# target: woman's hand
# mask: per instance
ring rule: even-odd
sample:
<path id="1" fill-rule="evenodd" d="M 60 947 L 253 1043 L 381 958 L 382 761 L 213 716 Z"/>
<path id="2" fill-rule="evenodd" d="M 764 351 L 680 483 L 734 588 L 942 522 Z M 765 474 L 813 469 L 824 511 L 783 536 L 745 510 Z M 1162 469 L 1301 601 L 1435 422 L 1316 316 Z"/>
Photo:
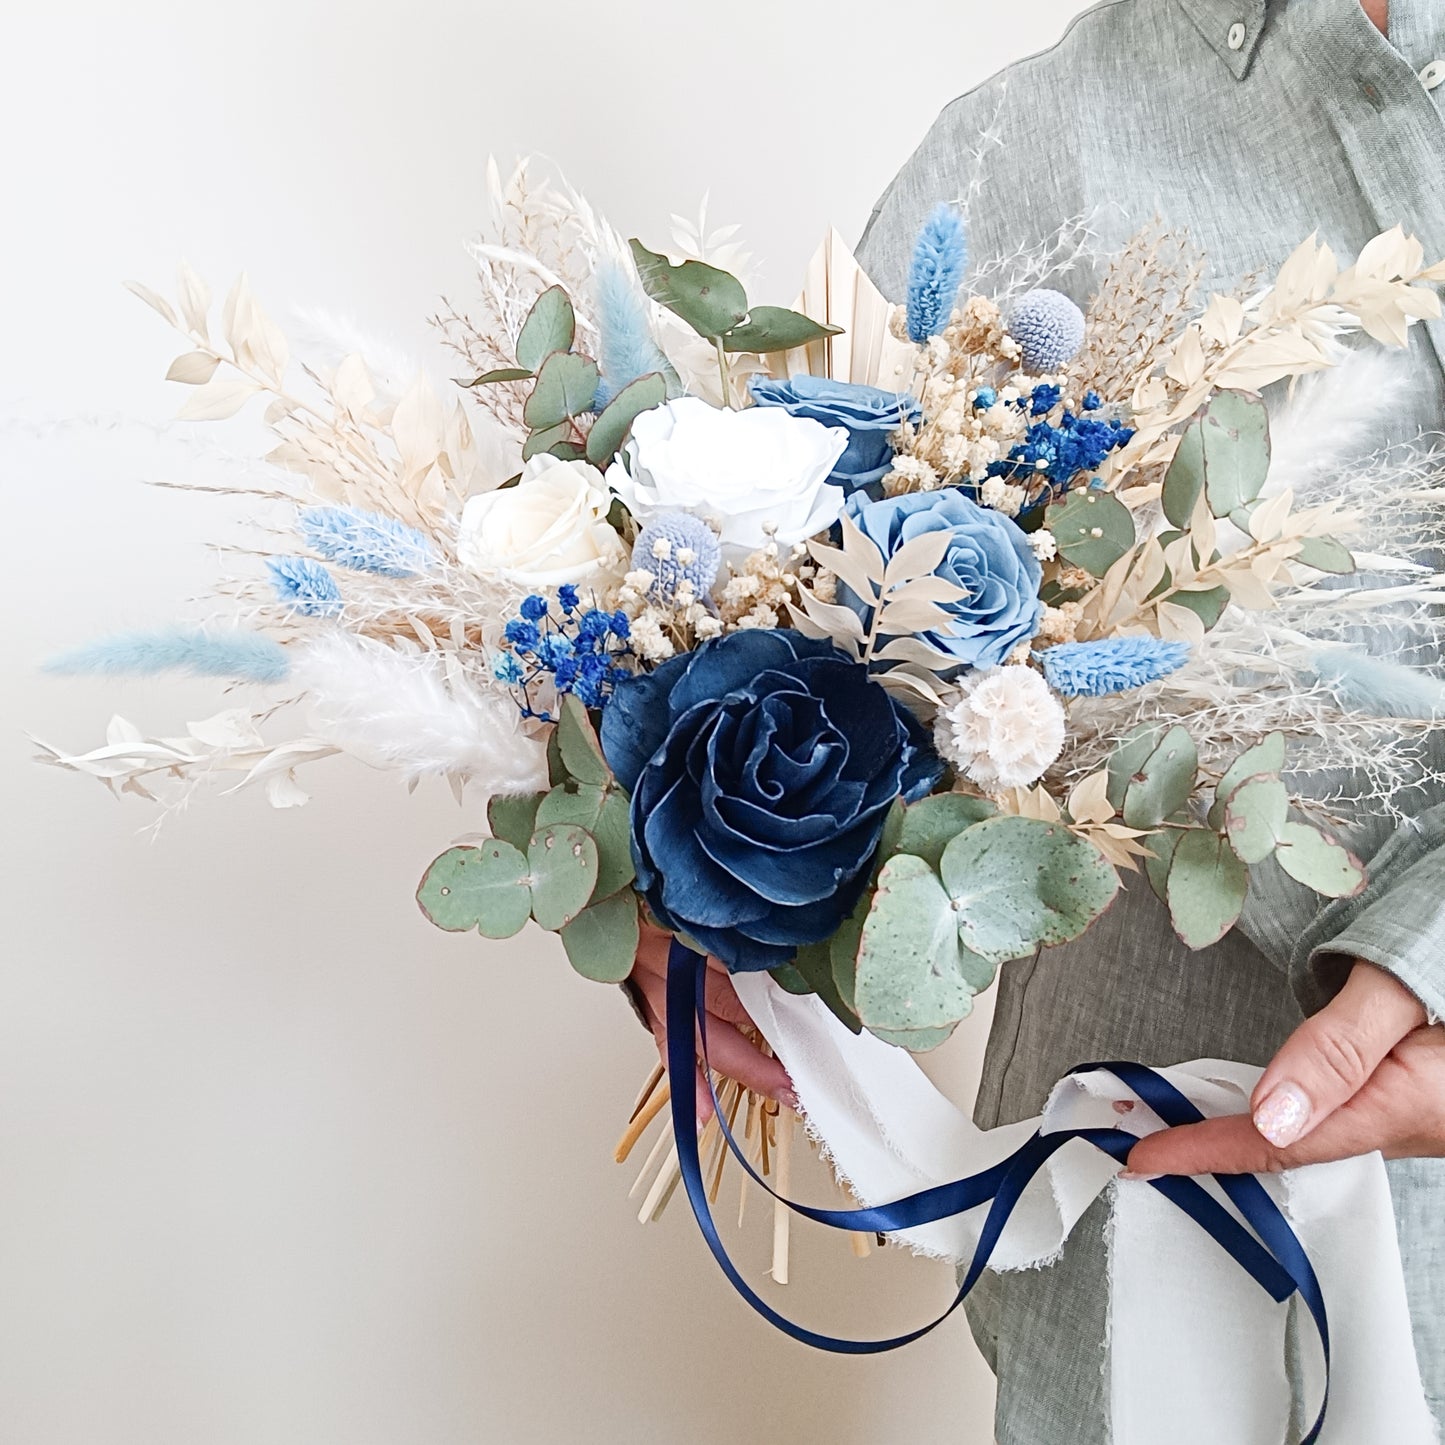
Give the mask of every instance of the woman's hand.
<path id="1" fill-rule="evenodd" d="M 706 982 L 707 1032 L 711 1067 L 756 1092 L 795 1109 L 796 1103 L 790 1080 L 781 1063 L 756 1044 L 743 1030 L 753 1031 L 752 1022 L 744 1009 L 723 966 L 710 957 Z M 630 979 L 640 997 L 664 1065 L 667 1061 L 666 1006 L 665 1002 L 667 967 L 671 936 L 655 927 L 644 925 L 636 963 Z M 708 1121 L 713 1112 L 712 1098 L 699 1066 L 696 1074 L 697 1116 L 700 1123 Z"/>
<path id="2" fill-rule="evenodd" d="M 1340 995 L 1297 1029 L 1265 1071 L 1251 1098 L 1252 1117 L 1239 1115 L 1166 1130 L 1143 1139 L 1130 1153 L 1126 1177 L 1275 1171 L 1380 1151 L 1387 1158 L 1445 1156 L 1445 1028 L 1428 1026 L 1425 1008 L 1399 981 L 1370 963 L 1356 962 Z"/>

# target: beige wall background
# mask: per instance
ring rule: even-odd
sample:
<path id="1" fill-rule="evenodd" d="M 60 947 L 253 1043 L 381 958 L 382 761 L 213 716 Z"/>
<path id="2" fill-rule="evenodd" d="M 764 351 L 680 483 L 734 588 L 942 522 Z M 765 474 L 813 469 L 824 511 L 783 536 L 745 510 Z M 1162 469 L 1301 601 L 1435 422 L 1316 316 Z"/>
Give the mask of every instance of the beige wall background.
<path id="1" fill-rule="evenodd" d="M 610 1150 L 653 1053 L 618 996 L 574 979 L 550 937 L 490 946 L 433 932 L 409 899 L 424 863 L 475 820 L 438 787 L 408 797 L 387 778 L 343 763 L 315 769 L 311 807 L 273 814 L 259 796 L 204 797 L 148 840 L 149 806 L 31 764 L 23 731 L 75 749 L 98 744 L 111 711 L 163 734 L 222 705 L 200 684 L 59 682 L 36 672 L 45 656 L 104 630 L 193 616 L 244 508 L 143 487 L 140 479 L 215 476 L 215 463 L 154 429 L 178 404 L 161 377 L 175 349 L 161 324 L 119 286 L 129 276 L 166 288 L 182 254 L 221 291 L 241 268 L 278 315 L 293 301 L 327 306 L 420 355 L 434 344 L 423 319 L 439 296 L 469 297 L 463 239 L 479 223 L 486 154 L 547 153 L 625 230 L 655 239 L 709 187 L 715 220 L 740 222 L 763 262 L 766 299 L 785 303 L 828 221 L 855 238 L 875 197 L 947 99 L 1060 33 L 1077 0 L 919 0 L 893 9 L 851 0 L 739 0 L 719 8 L 630 0 L 420 4 L 77 2 L 8 7 L 0 74 L 5 206 L 0 449 L 4 507 L 3 954 L 0 958 L 0 1438 L 8 1445 L 460 1445 L 464 1442 L 970 1442 L 990 1439 L 991 1382 L 961 1320 L 900 1355 L 852 1362 L 810 1352 L 775 1335 L 731 1294 L 679 1200 L 660 1226 L 641 1229 Z M 805 1321 L 844 1333 L 893 1331 L 924 1317 L 952 1293 L 946 1269 L 893 1254 L 855 1263 L 842 1242 L 799 1231 L 791 1286 L 766 1292 Z M 958 1097 L 968 1095 L 986 1020 L 977 1019 L 936 1062 Z M 758 1282 L 768 1256 L 757 1208 L 752 1232 L 727 1235 Z M 256 440 L 244 423 L 225 440 L 242 451 Z"/>

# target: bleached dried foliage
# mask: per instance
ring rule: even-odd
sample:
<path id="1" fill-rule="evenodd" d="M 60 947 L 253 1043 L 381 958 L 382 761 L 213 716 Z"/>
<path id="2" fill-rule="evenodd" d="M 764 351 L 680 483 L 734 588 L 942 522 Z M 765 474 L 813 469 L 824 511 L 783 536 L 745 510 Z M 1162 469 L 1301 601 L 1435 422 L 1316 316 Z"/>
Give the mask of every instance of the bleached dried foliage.
<path id="1" fill-rule="evenodd" d="M 1411 321 L 1439 317 L 1442 303 L 1431 285 L 1445 280 L 1445 261 L 1426 266 L 1421 243 L 1398 226 L 1368 242 L 1353 265 L 1342 269 L 1330 248 L 1311 237 L 1289 257 L 1271 286 L 1249 298 L 1215 294 L 1198 320 L 1186 327 L 1171 347 L 1162 374 L 1141 376 L 1132 396 L 1136 433 L 1129 446 L 1115 455 L 1109 469 L 1110 477 L 1146 479 L 1173 454 L 1178 427 L 1218 388 L 1258 391 L 1277 381 L 1326 369 L 1343 359 L 1342 337 L 1359 331 L 1386 346 L 1405 347 Z"/>
<path id="2" fill-rule="evenodd" d="M 906 542 L 888 559 L 845 513 L 841 519 L 842 548 L 812 542 L 809 550 L 827 578 L 827 586 L 801 585 L 790 608 L 793 625 L 810 637 L 828 638 L 841 650 L 863 663 L 893 664 L 876 675 L 879 682 L 914 705 L 936 709 L 946 691 L 935 674 L 956 668 L 957 659 L 928 645 L 918 634 L 949 629 L 949 616 L 942 606 L 967 598 L 967 591 L 933 574 L 951 542 L 951 534 L 943 530 L 924 533 Z M 865 615 L 826 597 L 840 581 L 863 602 Z"/>
<path id="3" fill-rule="evenodd" d="M 1070 281 L 1092 277 L 1106 257 L 1097 225 L 1097 212 L 1091 212 L 1065 220 L 1054 234 L 1038 242 L 1021 244 L 1013 250 L 977 262 L 970 274 L 970 284 L 976 294 L 988 297 L 1004 310 L 1013 299 L 1027 291 L 1043 286 L 1054 286 L 1066 289 Z"/>
<path id="4" fill-rule="evenodd" d="M 178 306 L 136 282 L 129 287 L 186 337 L 191 348 L 172 363 L 166 378 L 195 388 L 177 415 L 187 421 L 219 421 L 234 416 L 256 397 L 268 398 L 264 419 L 278 439 L 264 459 L 288 477 L 287 493 L 298 498 L 351 505 L 382 511 L 439 540 L 445 537 L 447 511 L 471 491 L 496 485 L 503 478 L 484 476 L 470 420 L 460 401 L 446 406 L 426 379 L 418 375 L 394 404 L 382 400 L 363 360 L 353 354 L 328 371 L 301 366 L 311 388 L 293 389 L 287 378 L 291 350 L 286 336 L 255 299 L 243 275 L 232 288 L 223 307 L 220 338 L 211 336 L 210 289 L 189 267 L 181 265 Z"/>
<path id="5" fill-rule="evenodd" d="M 243 277 L 231 288 L 215 335 L 208 287 L 183 264 L 175 303 L 140 285 L 130 288 L 186 337 L 188 349 L 171 365 L 167 378 L 194 388 L 179 413 L 179 421 L 225 421 L 256 398 L 266 401 L 265 422 L 277 439 L 262 463 L 246 462 L 212 445 L 193 443 L 191 449 L 226 462 L 226 482 L 160 484 L 284 503 L 291 509 L 330 503 L 381 514 L 420 532 L 432 554 L 432 564 L 410 576 L 351 571 L 342 601 L 318 616 L 285 603 L 254 569 L 221 580 L 217 592 L 233 604 L 228 620 L 258 627 L 303 657 L 318 637 L 351 634 L 353 684 L 362 661 L 371 684 L 389 664 L 393 671 L 370 714 L 336 701 L 316 714 L 326 735 L 267 742 L 259 728 L 277 710 L 232 710 L 192 726 L 187 738 L 145 738 L 121 718 L 113 721 L 105 747 L 78 755 L 41 744 L 45 761 L 96 777 L 115 790 L 152 796 L 156 784 L 181 783 L 171 801 L 182 806 L 196 785 L 218 775 L 243 772 L 240 788 L 261 782 L 277 807 L 306 801 L 292 773 L 296 765 L 340 751 L 380 759 L 409 778 L 436 772 L 458 786 L 471 776 L 486 790 L 511 790 L 536 758 L 530 739 L 502 740 L 502 720 L 516 733 L 516 706 L 486 670 L 486 652 L 520 589 L 480 577 L 457 563 L 454 543 L 457 514 L 464 497 L 502 482 L 513 460 L 490 418 L 483 417 L 481 442 L 461 401 L 444 403 L 421 374 L 403 377 L 404 362 L 374 346 L 367 352 L 389 372 L 380 390 L 359 351 L 334 359 L 334 351 L 360 335 L 327 319 L 309 321 L 328 363 L 293 365 L 288 339 L 255 299 Z M 259 524 L 257 544 L 219 550 L 251 556 L 297 555 L 296 535 Z M 342 693 L 342 670 L 333 664 L 321 674 L 332 694 Z M 404 731 L 411 739 L 401 751 L 394 740 Z"/>
<path id="6" fill-rule="evenodd" d="M 675 249 L 681 258 L 699 260 L 734 275 L 747 289 L 758 278 L 753 255 L 739 238 L 741 227 L 736 222 L 717 227 L 710 226 L 708 215 L 710 194 L 705 192 L 700 202 L 696 219 L 688 218 L 674 213 L 671 217 L 671 235 Z"/>
<path id="7" fill-rule="evenodd" d="M 1102 765 L 1122 736 L 1141 723 L 1185 724 L 1198 743 L 1203 771 L 1216 777 L 1239 752 L 1278 731 L 1288 738 L 1292 789 L 1306 810 L 1323 810 L 1344 824 L 1368 814 L 1401 817 L 1426 790 L 1445 789 L 1445 679 L 1436 672 L 1445 653 L 1445 576 L 1420 559 L 1438 557 L 1445 530 L 1445 495 L 1438 454 L 1405 448 L 1334 488 L 1344 501 L 1364 490 L 1377 507 L 1361 514 L 1361 536 L 1389 543 L 1394 555 L 1356 553 L 1366 572 L 1345 579 L 1302 572 L 1300 581 L 1271 588 L 1273 605 L 1268 611 L 1232 605 L 1178 673 L 1132 692 L 1074 701 L 1069 706 L 1070 748 L 1049 781 L 1057 791 Z M 1368 657 L 1371 644 L 1388 650 L 1377 663 Z M 1362 672 L 1362 687 L 1343 685 Z"/>
<path id="8" fill-rule="evenodd" d="M 1193 316 L 1197 290 L 1203 269 L 1203 258 L 1186 233 L 1169 228 L 1157 218 L 1132 235 L 1107 263 L 1087 313 L 1084 345 L 1067 371 L 1080 392 L 1091 387 L 1107 401 L 1126 401 L 1140 377 L 1151 375 L 1162 362 L 1185 322 Z"/>
<path id="9" fill-rule="evenodd" d="M 151 738 L 121 716 L 112 717 L 103 746 L 75 755 L 35 739 L 39 761 L 97 779 L 114 793 L 134 795 L 168 804 L 170 812 L 184 807 L 198 784 L 227 775 L 242 774 L 229 793 L 260 785 L 274 807 L 292 807 L 308 801 L 294 774 L 297 766 L 336 755 L 340 749 L 322 739 L 302 736 L 277 744 L 267 743 L 259 730 L 276 709 L 259 712 L 230 708 L 210 718 L 188 724 L 185 737 Z"/>

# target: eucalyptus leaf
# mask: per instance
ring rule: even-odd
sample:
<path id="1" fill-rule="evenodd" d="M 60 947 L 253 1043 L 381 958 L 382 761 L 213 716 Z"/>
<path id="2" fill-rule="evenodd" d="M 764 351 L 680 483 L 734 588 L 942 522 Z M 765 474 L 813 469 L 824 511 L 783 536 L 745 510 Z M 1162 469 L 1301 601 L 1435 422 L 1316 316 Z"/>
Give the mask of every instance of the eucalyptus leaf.
<path id="1" fill-rule="evenodd" d="M 551 824 L 570 824 L 584 829 L 594 840 L 598 854 L 598 871 L 592 899 L 594 905 L 632 883 L 635 875 L 631 844 L 630 810 L 626 794 L 616 787 L 587 784 L 569 784 L 554 789 L 543 798 L 536 812 L 534 829 Z"/>
<path id="2" fill-rule="evenodd" d="M 432 862 L 422 880 L 417 893 L 418 905 L 430 921 L 446 931 L 463 932 L 475 929 L 487 938 L 500 939 L 512 937 L 524 928 L 531 910 L 528 859 L 508 842 L 493 839 L 477 847 L 453 847 Z"/>
<path id="3" fill-rule="evenodd" d="M 923 1053 L 939 1047 L 953 1035 L 956 1024 L 936 1029 L 894 1030 L 872 1028 L 868 1031 L 883 1042 L 903 1049 L 911 1053 Z"/>
<path id="4" fill-rule="evenodd" d="M 565 289 L 558 284 L 544 290 L 533 305 L 519 333 L 516 348 L 518 364 L 530 373 L 536 373 L 551 354 L 568 352 L 574 343 L 576 326 L 574 309 Z"/>
<path id="5" fill-rule="evenodd" d="M 949 1028 L 971 1012 L 974 989 L 966 980 L 958 959 L 961 952 L 953 905 L 937 874 L 923 859 L 900 853 L 884 866 L 863 928 L 858 955 L 854 999 L 860 1020 L 871 1030 L 907 1031 Z"/>
<path id="6" fill-rule="evenodd" d="M 536 827 L 536 815 L 544 794 L 537 793 L 525 795 L 496 795 L 491 798 L 487 807 L 488 828 L 494 838 L 502 839 L 521 851 L 525 850 Z"/>
<path id="7" fill-rule="evenodd" d="M 1202 427 L 1196 419 L 1182 432 L 1173 458 L 1164 478 L 1161 503 L 1165 516 L 1176 528 L 1185 529 L 1189 527 L 1205 484 L 1205 465 Z"/>
<path id="8" fill-rule="evenodd" d="M 939 867 L 944 849 L 952 839 L 967 828 L 997 814 L 997 807 L 987 800 L 960 793 L 945 793 L 930 796 L 903 808 L 895 836 L 888 851 L 911 854 L 924 858 L 934 869 Z"/>
<path id="9" fill-rule="evenodd" d="M 532 897 L 531 916 L 547 931 L 559 931 L 581 914 L 591 898 L 597 880 L 599 859 L 596 843 L 584 829 L 570 825 L 548 825 L 537 830 L 529 844 L 527 862 Z"/>
<path id="10" fill-rule="evenodd" d="M 1107 764 L 1108 774 L 1107 798 L 1117 813 L 1122 808 L 1128 786 L 1147 758 L 1154 752 L 1165 732 L 1164 725 L 1147 723 L 1138 725 L 1124 736 L 1116 746 Z"/>
<path id="11" fill-rule="evenodd" d="M 555 787 L 566 783 L 571 779 L 562 754 L 558 729 L 554 727 L 547 741 L 547 761 L 549 782 Z"/>
<path id="12" fill-rule="evenodd" d="M 1117 872 L 1094 846 L 1060 824 L 1014 816 L 1000 816 L 978 823 L 958 835 L 944 848 L 940 868 L 942 884 L 951 900 L 961 941 L 968 950 L 995 964 L 1030 954 L 1038 947 L 1058 945 L 1079 936 L 1112 902 L 1120 886 Z"/>
<path id="13" fill-rule="evenodd" d="M 1187 609 L 1199 617 L 1207 632 L 1216 625 L 1230 601 L 1229 587 L 1221 584 L 1207 589 L 1181 589 L 1172 593 L 1168 600 L 1173 604 Z"/>
<path id="14" fill-rule="evenodd" d="M 1337 575 L 1348 575 L 1356 572 L 1356 563 L 1353 555 L 1343 544 L 1333 537 L 1320 536 L 1301 538 L 1299 550 L 1293 560 L 1319 571 Z"/>
<path id="15" fill-rule="evenodd" d="M 1287 788 L 1278 777 L 1263 776 L 1250 779 L 1235 789 L 1228 799 L 1225 812 L 1225 831 L 1237 856 L 1248 866 L 1260 863 L 1274 852 L 1288 818 L 1289 802 Z"/>
<path id="16" fill-rule="evenodd" d="M 1228 839 L 1208 829 L 1193 829 L 1185 833 L 1174 850 L 1168 877 L 1167 900 L 1173 926 L 1180 939 L 1191 949 L 1204 949 L 1221 940 L 1235 924 L 1243 907 L 1248 887 L 1248 869 L 1233 851 Z"/>
<path id="17" fill-rule="evenodd" d="M 557 730 L 562 759 L 570 776 L 579 782 L 601 786 L 611 782 L 613 775 L 606 761 L 597 735 L 584 705 L 574 694 L 566 694 L 561 700 Z"/>
<path id="18" fill-rule="evenodd" d="M 548 356 L 539 369 L 535 385 L 524 406 L 523 419 L 534 432 L 554 428 L 572 418 L 584 415 L 593 408 L 600 376 L 596 363 L 589 358 L 560 350 Z"/>
<path id="19" fill-rule="evenodd" d="M 1184 727 L 1177 725 L 1167 731 L 1157 746 L 1144 760 L 1130 780 L 1124 795 L 1122 814 L 1125 825 L 1132 828 L 1148 829 L 1156 827 L 1172 814 L 1186 806 L 1192 793 L 1198 768 L 1198 754 L 1192 738 Z"/>
<path id="20" fill-rule="evenodd" d="M 799 970 L 791 963 L 784 963 L 769 970 L 770 975 L 784 991 L 796 996 L 805 996 L 813 994 L 815 990 Z"/>
<path id="21" fill-rule="evenodd" d="M 821 323 L 797 311 L 769 306 L 752 307 L 746 321 L 730 329 L 722 338 L 724 349 L 730 353 L 749 352 L 766 354 L 791 350 L 842 332 L 842 328 Z"/>
<path id="22" fill-rule="evenodd" d="M 807 991 L 815 993 L 842 1023 L 854 1033 L 861 1032 L 862 1026 L 854 1011 L 842 999 L 833 974 L 830 950 L 827 942 L 801 946 L 792 966 L 806 984 Z"/>
<path id="23" fill-rule="evenodd" d="M 1334 898 L 1354 897 L 1364 889 L 1367 879 L 1364 865 L 1335 837 L 1305 823 L 1290 822 L 1285 824 L 1275 856 L 1280 865 L 1289 876 L 1324 896 Z"/>
<path id="24" fill-rule="evenodd" d="M 480 386 L 533 379 L 534 371 L 521 367 L 505 367 L 494 369 L 482 374 L 471 380 L 457 382 L 462 388 L 471 389 Z"/>
<path id="25" fill-rule="evenodd" d="M 623 982 L 630 974 L 635 963 L 640 939 L 640 926 L 637 899 L 631 891 L 625 891 L 591 904 L 560 930 L 561 941 L 570 963 L 578 973 L 592 981 L 615 984 Z"/>
<path id="26" fill-rule="evenodd" d="M 1208 817 L 1210 827 L 1219 830 L 1224 826 L 1225 806 L 1235 790 L 1247 780 L 1263 775 L 1279 775 L 1284 767 L 1286 755 L 1286 741 L 1283 732 L 1275 732 L 1238 755 L 1226 770 L 1216 787 L 1215 800 Z"/>
<path id="27" fill-rule="evenodd" d="M 1141 840 L 1150 851 L 1150 856 L 1144 860 L 1144 869 L 1151 888 L 1161 902 L 1167 903 L 1167 879 L 1173 855 L 1184 830 L 1176 828 L 1164 828 Z"/>
<path id="28" fill-rule="evenodd" d="M 589 432 L 586 450 L 587 459 L 598 468 L 605 467 L 621 448 L 637 416 L 663 404 L 667 398 L 667 380 L 660 372 L 653 372 L 635 380 L 622 389 L 603 410 Z"/>
<path id="29" fill-rule="evenodd" d="M 570 421 L 564 420 L 556 425 L 533 432 L 525 439 L 522 451 L 523 462 L 529 461 L 536 456 L 550 453 L 556 445 L 566 442 L 572 436 L 572 427 Z"/>
<path id="30" fill-rule="evenodd" d="M 1267 409 L 1262 399 L 1253 393 L 1222 389 L 1211 399 L 1199 424 L 1203 447 L 1205 491 L 1211 513 L 1220 519 L 1256 500 L 1266 480 L 1270 461 L 1270 450 Z"/>
<path id="31" fill-rule="evenodd" d="M 745 290 L 737 279 L 726 272 L 696 260 L 686 260 L 678 266 L 632 239 L 630 245 L 641 282 L 648 295 L 682 319 L 703 337 L 714 340 L 745 321 L 749 309 Z"/>
<path id="32" fill-rule="evenodd" d="M 829 941 L 829 953 L 836 990 L 845 1007 L 856 1014 L 856 985 L 857 963 L 864 923 L 871 908 L 872 892 L 865 892 L 852 912 Z"/>
<path id="33" fill-rule="evenodd" d="M 1059 554 L 1068 562 L 1100 578 L 1133 548 L 1138 537 L 1130 509 L 1111 493 L 1084 488 L 1070 492 L 1062 502 L 1049 509 L 1047 524 L 1056 539 Z"/>

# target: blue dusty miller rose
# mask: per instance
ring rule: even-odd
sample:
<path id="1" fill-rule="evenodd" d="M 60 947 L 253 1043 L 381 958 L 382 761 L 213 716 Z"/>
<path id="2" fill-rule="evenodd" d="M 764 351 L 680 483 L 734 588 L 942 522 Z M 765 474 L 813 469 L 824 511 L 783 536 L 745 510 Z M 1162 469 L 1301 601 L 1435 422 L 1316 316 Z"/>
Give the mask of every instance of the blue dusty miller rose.
<path id="1" fill-rule="evenodd" d="M 684 397 L 639 415 L 621 457 L 607 472 L 607 483 L 639 521 L 645 522 L 659 511 L 680 510 L 693 513 L 717 527 L 728 560 L 739 560 L 774 538 L 783 545 L 800 542 L 831 526 L 841 511 L 845 493 L 828 479 L 848 443 L 847 432 L 772 408 L 718 409 L 694 397 Z"/>
<path id="2" fill-rule="evenodd" d="M 933 573 L 965 590 L 965 598 L 941 605 L 949 619 L 947 627 L 920 634 L 922 642 L 955 659 L 961 668 L 989 668 L 1001 665 L 1015 648 L 1037 634 L 1044 610 L 1039 594 L 1043 572 L 1025 534 L 1012 520 L 967 498 L 954 488 L 912 493 L 872 503 L 860 495 L 851 498 L 845 511 L 888 560 L 913 538 L 942 530 L 952 534 L 948 548 Z M 869 623 L 869 608 L 849 591 L 840 588 L 840 596 Z"/>
<path id="3" fill-rule="evenodd" d="M 913 800 L 929 792 L 942 771 L 924 730 L 908 711 L 831 644 L 785 630 L 750 629 L 729 634 L 618 685 L 602 718 L 601 742 L 609 764 L 632 797 L 633 850 L 638 887 L 662 925 L 689 937 L 735 970 L 765 970 L 791 960 L 799 946 L 828 938 L 855 906 L 867 882 L 886 814 L 895 799 Z"/>
<path id="4" fill-rule="evenodd" d="M 847 447 L 835 466 L 829 480 L 849 492 L 876 488 L 893 464 L 891 437 L 905 422 L 916 425 L 923 419 L 916 400 L 906 394 L 801 373 L 786 380 L 755 377 L 750 388 L 757 405 L 779 407 L 792 415 L 812 419 L 825 425 L 844 428 L 850 438 Z"/>

